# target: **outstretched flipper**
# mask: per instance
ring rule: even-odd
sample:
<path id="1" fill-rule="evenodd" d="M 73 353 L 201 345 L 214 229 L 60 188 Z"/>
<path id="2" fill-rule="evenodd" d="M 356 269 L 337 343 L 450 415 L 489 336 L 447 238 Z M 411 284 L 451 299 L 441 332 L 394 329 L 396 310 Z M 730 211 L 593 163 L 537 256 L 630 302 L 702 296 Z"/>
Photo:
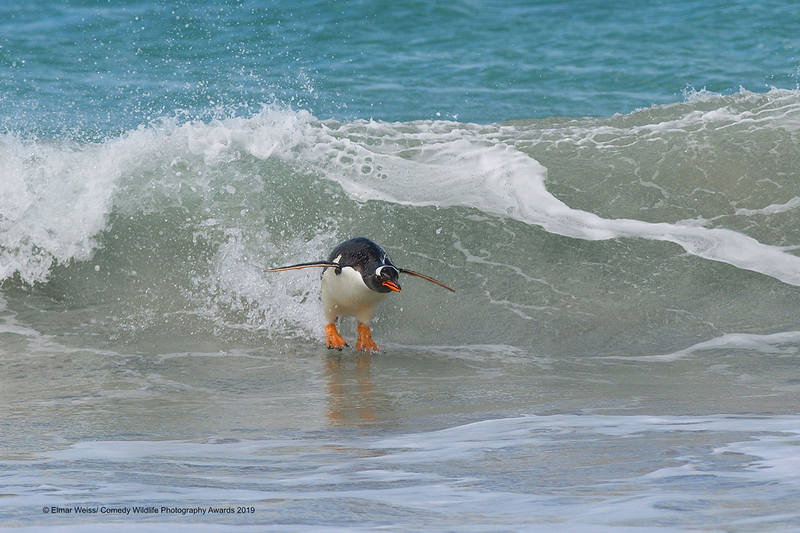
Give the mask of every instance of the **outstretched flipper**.
<path id="1" fill-rule="evenodd" d="M 281 267 L 266 269 L 267 272 L 277 272 L 310 268 L 325 268 L 332 267 L 337 269 L 341 269 L 343 265 L 329 261 L 317 261 L 313 262 L 303 263 Z M 429 276 L 407 269 L 399 268 L 398 272 L 421 278 L 448 290 L 455 293 L 455 290 L 447 285 Z"/>
<path id="2" fill-rule="evenodd" d="M 340 264 L 327 261 L 318 261 L 314 262 L 304 263 L 274 268 L 266 269 L 267 272 L 277 272 L 300 269 L 318 267 L 326 268 L 329 267 L 341 268 Z"/>
<path id="3" fill-rule="evenodd" d="M 405 269 L 400 268 L 399 271 L 401 273 L 407 274 L 421 278 L 426 280 L 437 285 L 446 289 L 452 292 L 456 291 L 454 289 L 439 281 L 433 278 L 423 274 L 413 271 Z"/>

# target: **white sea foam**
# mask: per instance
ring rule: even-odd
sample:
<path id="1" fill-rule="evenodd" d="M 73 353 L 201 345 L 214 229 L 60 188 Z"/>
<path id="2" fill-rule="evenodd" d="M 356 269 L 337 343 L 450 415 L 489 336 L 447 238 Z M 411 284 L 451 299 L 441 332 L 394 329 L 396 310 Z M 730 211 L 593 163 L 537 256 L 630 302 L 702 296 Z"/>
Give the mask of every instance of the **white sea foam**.
<path id="1" fill-rule="evenodd" d="M 0 137 L 0 224 L 0 280 L 18 271 L 24 280 L 29 282 L 45 280 L 54 260 L 87 259 L 96 246 L 95 235 L 104 228 L 114 179 L 120 172 L 120 162 L 107 157 L 99 157 L 102 147 L 80 148 L 67 144 L 62 145 L 26 142 L 6 133 Z"/>
<path id="2" fill-rule="evenodd" d="M 31 472 L 31 461 L 5 461 L 6 485 L 16 495 L 6 499 L 6 505 L 36 507 L 113 500 L 118 506 L 169 502 L 172 506 L 209 505 L 219 501 L 256 506 L 258 523 L 271 521 L 287 509 L 306 509 L 303 530 L 322 531 L 329 525 L 389 516 L 397 527 L 414 530 L 423 522 L 443 530 L 474 530 L 545 531 L 555 528 L 573 531 L 668 530 L 697 527 L 734 529 L 746 522 L 764 525 L 778 520 L 797 523 L 798 515 L 792 502 L 800 487 L 796 449 L 800 441 L 800 419 L 796 416 L 675 416 L 564 414 L 490 419 L 437 430 L 381 435 L 295 435 L 257 440 L 82 441 L 62 450 L 39 453 L 34 462 L 46 465 L 47 488 Z M 754 502 L 753 486 L 758 486 L 764 503 Z M 167 530 L 168 525 L 153 524 L 155 532 Z M 337 513 L 325 512 L 332 501 L 337 507 Z M 253 523 L 246 520 L 230 520 L 231 525 Z M 92 463 L 88 473 L 79 467 L 84 462 Z M 741 514 L 730 510 L 744 505 Z"/>
<path id="3" fill-rule="evenodd" d="M 140 128 L 101 143 L 79 143 L 68 141 L 49 141 L 21 139 L 11 134 L 0 134 L 0 279 L 4 279 L 17 272 L 24 282 L 32 283 L 47 280 L 50 268 L 57 262 L 65 263 L 71 260 L 88 260 L 97 248 L 97 235 L 105 229 L 120 182 L 138 169 L 147 168 L 157 155 L 169 152 L 172 128 Z"/>
<path id="4" fill-rule="evenodd" d="M 800 331 L 786 331 L 770 334 L 757 334 L 731 333 L 692 345 L 684 349 L 672 353 L 644 356 L 624 357 L 628 360 L 651 361 L 660 361 L 667 362 L 685 358 L 701 352 L 713 350 L 745 350 L 767 354 L 782 354 L 791 355 L 800 353 Z"/>
<path id="5" fill-rule="evenodd" d="M 763 215 L 770 215 L 782 213 L 790 211 L 800 207 L 800 197 L 795 196 L 787 202 L 779 204 L 772 204 L 760 209 L 752 209 L 740 208 L 735 211 L 736 215 L 746 216 Z"/>
<path id="6" fill-rule="evenodd" d="M 678 223 L 653 223 L 632 219 L 608 219 L 586 211 L 571 208 L 548 191 L 545 185 L 547 170 L 539 163 L 509 144 L 494 141 L 476 126 L 441 123 L 407 125 L 365 122 L 342 125 L 317 121 L 309 113 L 268 110 L 255 118 L 221 121 L 208 126 L 205 142 L 196 142 L 206 156 L 215 159 L 220 157 L 220 146 L 231 147 L 230 139 L 238 139 L 240 148 L 257 157 L 277 157 L 295 164 L 312 164 L 327 178 L 337 183 L 356 201 L 378 200 L 406 205 L 447 207 L 466 206 L 499 216 L 512 218 L 541 227 L 550 232 L 579 239 L 598 240 L 617 238 L 639 238 L 675 243 L 691 254 L 771 276 L 788 284 L 800 286 L 800 258 L 786 252 L 783 248 L 764 244 L 742 233 L 722 228 L 708 228 Z M 719 114 L 712 117 L 682 117 L 675 128 L 685 128 L 687 123 L 720 119 Z M 670 126 L 662 123 L 655 129 L 662 131 Z"/>
<path id="7" fill-rule="evenodd" d="M 219 248 L 213 261 L 213 269 L 207 277 L 199 279 L 198 283 L 208 285 L 211 296 L 202 306 L 214 321 L 220 322 L 225 314 L 218 309 L 221 305 L 247 314 L 246 320 L 224 325 L 234 328 L 248 328 L 318 337 L 321 333 L 320 328 L 324 320 L 315 287 L 318 287 L 320 271 L 315 269 L 297 271 L 288 276 L 264 272 L 266 267 L 278 265 L 262 265 L 252 257 L 253 250 L 247 249 L 240 230 L 228 230 L 226 241 Z M 336 236 L 328 232 L 321 232 L 313 237 L 310 242 L 302 242 L 297 238 L 289 238 L 284 248 L 299 251 L 292 258 L 286 259 L 286 263 L 305 262 L 318 260 L 322 250 L 332 249 L 336 243 Z M 270 244 L 269 236 L 265 235 L 262 240 L 269 248 L 261 253 L 273 258 L 280 257 L 279 251 Z"/>
<path id="8" fill-rule="evenodd" d="M 723 228 L 708 228 L 686 223 L 655 223 L 632 219 L 613 219 L 570 207 L 546 190 L 546 168 L 511 144 L 497 139 L 498 128 L 444 122 L 393 124 L 360 121 L 346 124 L 320 121 L 304 111 L 268 108 L 253 117 L 218 120 L 208 123 L 166 121 L 156 126 L 141 128 L 100 144 L 72 145 L 22 141 L 10 135 L 3 135 L 0 156 L 4 165 L 0 188 L 0 279 L 18 271 L 25 281 L 43 281 L 54 261 L 89 258 L 96 247 L 96 235 L 104 229 L 113 202 L 136 205 L 136 200 L 114 198 L 121 179 L 155 161 L 164 163 L 184 157 L 199 157 L 209 166 L 226 165 L 247 153 L 259 159 L 277 158 L 296 168 L 318 173 L 341 186 L 348 195 L 359 202 L 377 200 L 413 206 L 472 207 L 489 214 L 516 219 L 556 234 L 587 240 L 637 238 L 675 243 L 694 256 L 761 273 L 800 287 L 800 258 L 780 247 L 764 244 L 743 233 Z M 742 116 L 697 111 L 678 118 L 679 124 L 640 125 L 636 128 L 687 128 L 689 123 L 745 120 Z M 783 205 L 766 207 L 764 213 L 796 208 L 796 198 Z"/>
<path id="9" fill-rule="evenodd" d="M 446 207 L 459 206 L 474 207 L 484 212 L 515 219 L 544 228 L 548 232 L 580 239 L 599 240 L 618 238 L 638 238 L 675 243 L 691 254 L 771 276 L 791 285 L 800 286 L 800 258 L 786 252 L 783 248 L 764 244 L 742 233 L 722 228 L 709 228 L 677 223 L 653 223 L 632 219 L 608 219 L 586 211 L 571 208 L 548 191 L 545 185 L 547 171 L 541 164 L 508 144 L 488 141 L 467 128 L 459 135 L 455 129 L 439 135 L 433 126 L 426 135 L 424 126 L 417 135 L 424 142 L 417 147 L 396 146 L 384 140 L 378 147 L 354 141 L 346 134 L 335 135 L 323 124 L 315 134 L 314 153 L 304 153 L 303 159 L 325 159 L 318 161 L 327 168 L 326 177 L 340 184 L 349 195 L 358 201 L 379 200 L 409 205 Z M 383 136 L 397 138 L 402 126 L 363 124 L 363 128 L 388 130 Z M 380 172 L 363 172 L 363 168 L 380 167 Z M 349 155 L 343 164 L 341 156 L 344 152 Z M 327 152 L 327 156 L 313 155 Z"/>

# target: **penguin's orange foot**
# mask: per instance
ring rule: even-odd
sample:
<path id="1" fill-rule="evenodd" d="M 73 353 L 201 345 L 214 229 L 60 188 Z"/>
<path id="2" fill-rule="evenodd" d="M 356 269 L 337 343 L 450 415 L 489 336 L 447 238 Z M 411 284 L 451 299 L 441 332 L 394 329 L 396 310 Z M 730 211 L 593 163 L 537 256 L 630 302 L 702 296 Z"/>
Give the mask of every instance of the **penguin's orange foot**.
<path id="1" fill-rule="evenodd" d="M 326 344 L 329 349 L 336 349 L 340 350 L 348 344 L 345 341 L 338 332 L 335 326 L 336 325 L 332 323 L 325 326 L 326 336 Z"/>
<path id="2" fill-rule="evenodd" d="M 359 323 L 357 327 L 358 333 L 356 349 L 365 351 L 378 352 L 378 347 L 371 337 L 371 331 L 367 325 Z"/>

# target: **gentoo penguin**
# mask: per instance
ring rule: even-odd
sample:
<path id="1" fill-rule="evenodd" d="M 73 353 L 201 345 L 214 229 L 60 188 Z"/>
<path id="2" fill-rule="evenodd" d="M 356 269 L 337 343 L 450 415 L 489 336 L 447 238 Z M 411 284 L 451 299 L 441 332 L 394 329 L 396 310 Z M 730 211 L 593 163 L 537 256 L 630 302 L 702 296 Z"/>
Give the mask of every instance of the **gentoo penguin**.
<path id="1" fill-rule="evenodd" d="M 347 344 L 336 329 L 335 321 L 338 316 L 354 316 L 357 321 L 358 336 L 356 346 L 358 350 L 375 351 L 379 350 L 372 338 L 369 325 L 377 306 L 389 293 L 402 291 L 398 281 L 399 274 L 403 273 L 422 278 L 453 292 L 452 288 L 428 276 L 409 270 L 396 267 L 382 248 L 371 240 L 363 237 L 357 237 L 341 243 L 331 253 L 327 261 L 318 261 L 268 269 L 267 272 L 275 272 L 316 267 L 322 267 L 321 297 L 326 320 L 326 343 L 328 348 L 341 350 Z"/>

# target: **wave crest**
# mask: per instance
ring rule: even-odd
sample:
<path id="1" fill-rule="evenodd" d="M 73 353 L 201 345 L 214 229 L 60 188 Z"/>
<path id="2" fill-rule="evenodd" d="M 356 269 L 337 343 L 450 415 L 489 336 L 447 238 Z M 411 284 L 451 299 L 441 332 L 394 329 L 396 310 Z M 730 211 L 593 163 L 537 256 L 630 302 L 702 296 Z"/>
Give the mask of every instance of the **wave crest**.
<path id="1" fill-rule="evenodd" d="M 687 222 L 652 221 L 604 216 L 602 212 L 572 207 L 547 188 L 548 171 L 534 156 L 568 143 L 581 148 L 589 138 L 620 150 L 621 145 L 666 138 L 678 129 L 688 135 L 701 129 L 707 137 L 709 123 L 720 136 L 732 127 L 783 130 L 794 139 L 800 113 L 800 98 L 797 91 L 774 90 L 764 96 L 748 93 L 726 96 L 695 95 L 684 103 L 638 111 L 630 115 L 557 127 L 547 121 L 497 125 L 479 125 L 443 121 L 403 123 L 322 121 L 305 112 L 271 106 L 250 117 L 232 117 L 204 123 L 169 119 L 99 143 L 25 140 L 9 133 L 0 137 L 0 159 L 5 177 L 0 183 L 0 280 L 16 274 L 26 283 L 45 282 L 54 264 L 88 260 L 98 248 L 98 236 L 107 231 L 110 214 L 133 214 L 180 207 L 200 226 L 221 213 L 229 215 L 246 194 L 261 191 L 271 202 L 309 185 L 304 177 L 321 178 L 341 189 L 349 199 L 358 203 L 377 201 L 412 207 L 468 207 L 493 216 L 510 218 L 543 228 L 547 232 L 584 240 L 638 238 L 675 243 L 691 254 L 771 276 L 791 285 L 800 285 L 800 260 L 785 247 L 768 245 L 738 230 Z M 777 214 L 790 210 L 798 196 L 793 194 L 788 200 L 768 203 L 788 209 L 737 209 L 732 215 Z M 279 163 L 285 188 L 277 187 L 269 170 L 253 162 Z M 322 213 L 306 214 L 319 220 L 340 216 L 334 208 Z M 246 230 L 253 220 L 244 225 L 232 223 L 228 226 Z M 669 184 L 651 185 L 662 190 Z M 592 180 L 591 169 L 583 180 Z"/>

